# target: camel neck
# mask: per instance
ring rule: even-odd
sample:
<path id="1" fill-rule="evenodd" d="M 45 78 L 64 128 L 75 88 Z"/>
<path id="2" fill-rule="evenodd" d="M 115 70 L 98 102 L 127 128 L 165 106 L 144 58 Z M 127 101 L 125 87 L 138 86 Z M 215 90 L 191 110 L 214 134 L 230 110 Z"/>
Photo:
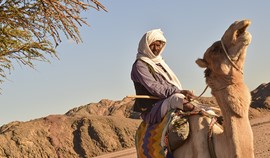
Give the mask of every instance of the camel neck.
<path id="1" fill-rule="evenodd" d="M 252 132 L 250 124 L 248 117 L 248 112 L 250 101 L 250 95 L 249 90 L 247 93 L 247 88 L 244 86 L 240 87 L 243 91 L 240 92 L 232 91 L 236 89 L 234 87 L 229 86 L 229 87 L 225 89 L 218 92 L 214 93 L 214 95 L 221 110 L 224 120 L 224 122 L 223 127 L 224 131 L 222 136 L 226 142 L 227 147 L 232 151 L 234 151 L 232 157 L 234 157 L 238 155 L 247 155 L 247 157 L 250 157 L 252 151 L 253 153 L 253 141 Z M 247 147 L 251 151 L 246 151 Z"/>

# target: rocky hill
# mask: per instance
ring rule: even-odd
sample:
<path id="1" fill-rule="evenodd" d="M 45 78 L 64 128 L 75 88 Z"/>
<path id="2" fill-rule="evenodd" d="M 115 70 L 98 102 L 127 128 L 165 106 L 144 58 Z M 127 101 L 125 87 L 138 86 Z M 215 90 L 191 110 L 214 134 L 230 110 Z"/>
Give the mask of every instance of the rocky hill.
<path id="1" fill-rule="evenodd" d="M 0 157 L 3 158 L 53 158 L 64 158 L 93 157 L 104 153 L 111 152 L 134 146 L 134 134 L 136 129 L 141 121 L 133 118 L 139 117 L 130 111 L 133 103 L 132 99 L 124 99 L 121 101 L 113 101 L 104 99 L 97 103 L 93 103 L 73 109 L 62 115 L 51 115 L 46 117 L 33 120 L 26 122 L 13 122 L 0 127 Z"/>
<path id="2" fill-rule="evenodd" d="M 106 153 L 120 150 L 134 146 L 134 137 L 136 129 L 140 123 L 139 115 L 131 110 L 134 102 L 133 99 L 125 98 L 120 101 L 115 101 L 104 99 L 97 103 L 92 103 L 72 109 L 65 114 L 61 115 L 50 115 L 46 117 L 33 120 L 26 122 L 12 122 L 1 127 L 0 128 L 0 158 L 57 158 L 83 158 L 94 157 Z M 263 84 L 251 92 L 253 98 L 250 111 L 250 118 L 256 118 L 268 114 L 270 110 L 270 83 L 266 84 Z M 211 97 L 202 97 L 201 101 L 212 106 L 217 106 L 215 100 Z"/>
<path id="3" fill-rule="evenodd" d="M 268 83 L 264 83 L 257 87 L 255 90 L 251 91 L 252 99 L 250 111 L 250 118 L 254 118 L 259 117 L 266 115 L 269 115 L 270 107 L 270 82 Z"/>
<path id="4" fill-rule="evenodd" d="M 251 91 L 252 98 L 253 98 L 252 100 L 251 107 L 256 108 L 262 108 L 269 109 L 270 111 L 270 82 L 268 83 L 262 84 L 258 87 L 255 90 Z"/>

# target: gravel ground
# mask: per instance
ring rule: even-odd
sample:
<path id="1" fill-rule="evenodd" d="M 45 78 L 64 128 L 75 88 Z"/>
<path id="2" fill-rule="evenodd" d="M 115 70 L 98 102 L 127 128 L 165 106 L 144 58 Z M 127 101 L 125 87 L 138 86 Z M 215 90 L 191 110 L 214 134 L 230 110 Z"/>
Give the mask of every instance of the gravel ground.
<path id="1" fill-rule="evenodd" d="M 270 116 L 266 116 L 262 118 L 259 118 L 252 120 L 251 121 L 254 137 L 255 156 L 257 158 L 270 158 Z"/>

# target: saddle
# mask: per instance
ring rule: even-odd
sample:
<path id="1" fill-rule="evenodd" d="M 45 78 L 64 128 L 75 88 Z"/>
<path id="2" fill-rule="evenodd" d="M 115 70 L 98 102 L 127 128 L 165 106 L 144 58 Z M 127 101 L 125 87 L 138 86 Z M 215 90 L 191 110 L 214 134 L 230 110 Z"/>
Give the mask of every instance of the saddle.
<path id="1" fill-rule="evenodd" d="M 187 116 L 180 113 L 178 112 L 180 111 L 175 111 L 177 112 L 172 113 L 173 115 L 168 127 L 167 132 L 167 136 L 166 134 L 168 141 L 167 146 L 169 147 L 170 151 L 174 151 L 175 149 L 180 147 L 185 141 L 188 137 L 190 133 L 189 123 L 188 120 Z"/>
<path id="2" fill-rule="evenodd" d="M 184 113 L 180 110 L 173 110 L 168 112 L 161 122 L 157 124 L 148 124 L 143 121 L 138 128 L 135 137 L 135 141 L 137 154 L 138 158 L 155 157 L 162 158 L 173 158 L 172 153 L 175 149 L 180 147 L 186 141 L 188 137 L 190 132 L 188 120 L 187 116 L 182 114 Z"/>

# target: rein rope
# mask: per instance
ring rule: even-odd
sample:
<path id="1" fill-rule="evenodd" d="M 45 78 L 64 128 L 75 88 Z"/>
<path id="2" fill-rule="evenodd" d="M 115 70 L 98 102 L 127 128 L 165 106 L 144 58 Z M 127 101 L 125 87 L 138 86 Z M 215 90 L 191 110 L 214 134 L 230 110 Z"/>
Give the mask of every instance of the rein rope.
<path id="1" fill-rule="evenodd" d="M 243 72 L 232 60 L 228 54 L 228 53 L 224 45 L 222 40 L 220 40 L 221 42 L 222 47 L 224 51 L 227 58 L 233 66 L 234 67 L 243 74 Z"/>
<path id="2" fill-rule="evenodd" d="M 206 86 L 202 93 L 198 96 L 192 99 L 187 103 L 189 103 L 195 100 L 197 100 L 205 93 L 209 86 L 207 84 Z"/>

